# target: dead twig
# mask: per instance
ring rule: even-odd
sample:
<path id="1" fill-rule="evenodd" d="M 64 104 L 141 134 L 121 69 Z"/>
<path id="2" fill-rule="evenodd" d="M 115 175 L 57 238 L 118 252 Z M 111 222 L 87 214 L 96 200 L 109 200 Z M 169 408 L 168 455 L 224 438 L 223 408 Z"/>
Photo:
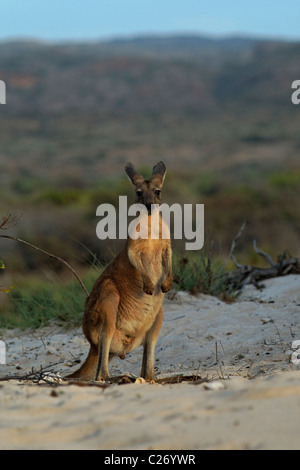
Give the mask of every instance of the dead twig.
<path id="1" fill-rule="evenodd" d="M 239 240 L 243 233 L 246 226 L 247 226 L 248 222 L 249 221 L 245 221 L 242 225 L 239 231 L 234 239 L 233 239 L 229 254 L 225 263 L 226 266 L 228 264 L 230 260 L 232 260 L 237 268 L 241 268 L 242 266 L 237 261 L 233 253 L 235 249 L 236 243 Z"/>
<path id="2" fill-rule="evenodd" d="M 62 362 L 59 362 L 43 368 L 42 365 L 38 371 L 36 371 L 32 368 L 31 372 L 27 373 L 23 375 L 12 375 L 0 377 L 0 382 L 8 381 L 13 380 L 17 380 L 20 382 L 24 381 L 29 382 L 40 385 L 43 384 L 52 385 L 56 385 L 60 383 L 62 379 L 58 374 L 54 373 L 51 369 L 57 365 L 62 364 Z"/>
<path id="3" fill-rule="evenodd" d="M 12 227 L 11 226 L 15 225 L 17 221 L 20 217 L 16 216 L 12 216 L 12 214 L 8 212 L 7 213 L 5 216 L 2 216 L 0 224 L 0 230 L 7 230 Z"/>
<path id="4" fill-rule="evenodd" d="M 256 253 L 264 257 L 268 262 L 271 266 L 275 266 L 275 264 L 270 255 L 264 252 L 257 247 L 257 242 L 255 238 L 253 241 L 253 246 Z"/>
<path id="5" fill-rule="evenodd" d="M 30 243 L 19 238 L 7 235 L 0 235 L 0 238 L 3 238 L 13 240 L 19 242 L 36 250 L 41 253 L 45 254 L 51 258 L 59 261 L 65 265 L 68 269 L 70 269 L 73 274 L 77 279 L 81 285 L 87 296 L 89 296 L 89 293 L 87 289 L 77 273 L 76 272 L 66 261 L 59 257 L 40 248 Z"/>

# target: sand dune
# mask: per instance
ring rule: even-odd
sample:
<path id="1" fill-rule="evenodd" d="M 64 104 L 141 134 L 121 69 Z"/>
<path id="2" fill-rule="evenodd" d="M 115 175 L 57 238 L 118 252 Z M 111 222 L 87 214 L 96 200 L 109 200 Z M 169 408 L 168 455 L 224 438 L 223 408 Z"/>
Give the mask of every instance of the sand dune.
<path id="1" fill-rule="evenodd" d="M 64 383 L 58 386 L 38 385 L 12 379 L 0 382 L 0 449 L 252 449 L 300 449 L 299 423 L 300 409 L 300 366 L 291 362 L 293 341 L 300 340 L 300 276 L 292 275 L 266 281 L 266 287 L 261 292 L 249 286 L 236 303 L 226 304 L 213 297 L 201 295 L 195 297 L 183 292 L 178 293 L 173 300 L 165 299 L 165 320 L 158 340 L 156 356 L 156 372 L 158 378 L 179 375 L 187 376 L 194 374 L 206 380 L 196 385 L 191 382 L 170 385 L 144 384 L 111 385 L 105 388 L 93 386 L 81 387 Z M 14 331 L 3 332 L 1 339 L 5 341 L 7 364 L 0 366 L 0 377 L 22 375 L 46 366 L 63 376 L 78 367 L 77 360 L 83 361 L 89 349 L 80 329 L 67 331 L 61 326 L 54 324 L 48 327 L 26 332 Z M 123 361 L 118 359 L 111 363 L 110 370 L 113 376 L 124 374 L 138 377 L 141 364 L 142 350 L 137 349 Z"/>

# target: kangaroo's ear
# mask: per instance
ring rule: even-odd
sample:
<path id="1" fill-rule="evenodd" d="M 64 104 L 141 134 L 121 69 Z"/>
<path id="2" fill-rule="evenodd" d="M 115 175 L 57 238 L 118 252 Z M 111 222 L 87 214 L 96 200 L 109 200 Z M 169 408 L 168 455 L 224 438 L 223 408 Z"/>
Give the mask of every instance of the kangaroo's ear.
<path id="1" fill-rule="evenodd" d="M 133 185 L 137 185 L 142 183 L 144 180 L 143 176 L 139 174 L 136 170 L 134 166 L 131 162 L 128 162 L 125 166 L 125 171 Z"/>
<path id="2" fill-rule="evenodd" d="M 158 178 L 160 179 L 160 183 L 163 184 L 165 178 L 166 172 L 166 166 L 161 160 L 160 162 L 155 165 L 154 165 L 151 179 Z"/>

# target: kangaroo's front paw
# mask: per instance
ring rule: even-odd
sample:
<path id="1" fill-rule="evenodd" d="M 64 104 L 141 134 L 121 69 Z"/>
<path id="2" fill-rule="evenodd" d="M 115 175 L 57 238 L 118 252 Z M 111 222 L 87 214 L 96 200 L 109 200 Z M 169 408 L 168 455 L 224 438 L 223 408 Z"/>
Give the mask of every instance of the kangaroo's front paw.
<path id="1" fill-rule="evenodd" d="M 144 282 L 143 286 L 143 290 L 146 294 L 151 295 L 153 295 L 154 290 L 154 286 L 151 284 L 145 284 Z"/>
<path id="2" fill-rule="evenodd" d="M 172 286 L 172 280 L 167 280 L 161 284 L 161 291 L 164 293 L 166 293 L 170 291 Z"/>

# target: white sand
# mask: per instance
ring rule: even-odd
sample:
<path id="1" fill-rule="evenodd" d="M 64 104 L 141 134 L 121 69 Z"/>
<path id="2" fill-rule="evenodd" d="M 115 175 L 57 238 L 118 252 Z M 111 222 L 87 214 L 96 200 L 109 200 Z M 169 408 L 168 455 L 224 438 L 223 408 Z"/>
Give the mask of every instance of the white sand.
<path id="1" fill-rule="evenodd" d="M 266 288 L 261 292 L 252 287 L 247 288 L 239 300 L 231 305 L 212 297 L 202 295 L 195 297 L 180 292 L 173 300 L 165 300 L 165 320 L 158 340 L 156 356 L 157 377 L 179 374 L 196 374 L 211 381 L 207 384 L 184 383 L 173 385 L 144 384 L 112 385 L 105 389 L 93 386 L 62 385 L 56 388 L 22 383 L 13 380 L 0 383 L 0 449 L 248 449 L 300 449 L 300 366 L 291 363 L 292 343 L 300 338 L 300 275 L 292 275 L 266 281 Z M 5 341 L 7 349 L 7 365 L 0 365 L 0 376 L 23 374 L 55 363 L 52 369 L 63 376 L 77 368 L 76 359 L 84 360 L 89 348 L 80 329 L 68 331 L 57 325 L 26 332 L 14 331 L 4 332 L 0 339 Z M 142 351 L 140 347 L 123 361 L 116 359 L 110 366 L 111 375 L 130 374 L 138 376 L 141 365 Z"/>

